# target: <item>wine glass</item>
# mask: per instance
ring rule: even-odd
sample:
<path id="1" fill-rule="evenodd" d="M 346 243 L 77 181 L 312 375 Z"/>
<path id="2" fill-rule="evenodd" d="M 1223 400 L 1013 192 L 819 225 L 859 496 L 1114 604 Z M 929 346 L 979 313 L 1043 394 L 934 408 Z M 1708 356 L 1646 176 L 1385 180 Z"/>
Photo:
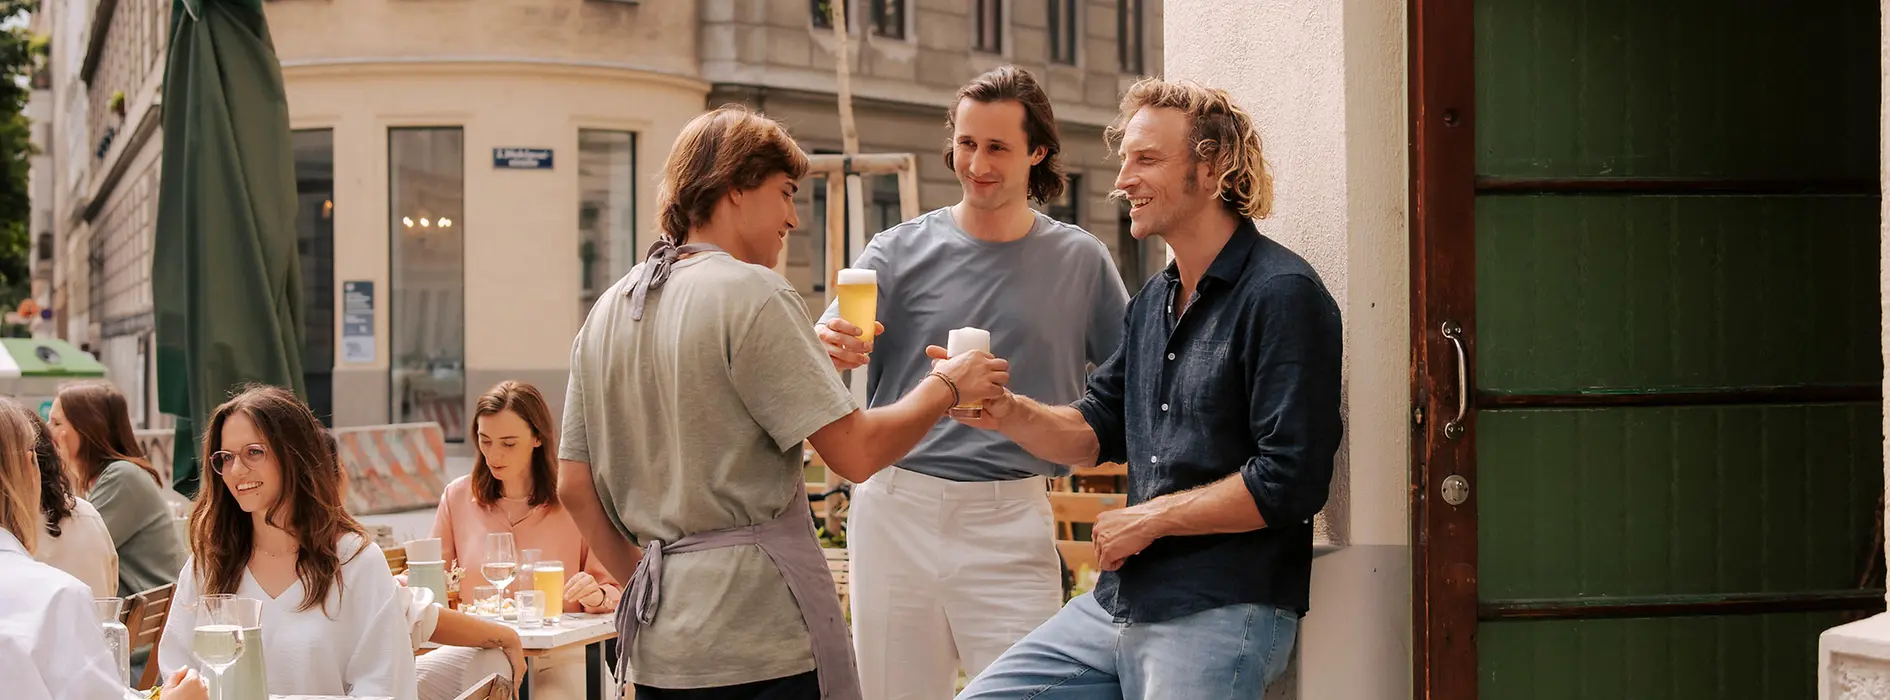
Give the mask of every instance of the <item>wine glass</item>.
<path id="1" fill-rule="evenodd" d="M 518 557 L 512 533 L 488 533 L 484 560 L 481 570 L 482 576 L 502 591 L 506 590 L 517 574 Z"/>
<path id="2" fill-rule="evenodd" d="M 242 625 L 234 605 L 236 598 L 230 594 L 212 594 L 199 597 L 197 619 L 192 642 L 192 653 L 201 663 L 212 671 L 212 684 L 219 700 L 224 696 L 223 674 L 244 652 Z"/>

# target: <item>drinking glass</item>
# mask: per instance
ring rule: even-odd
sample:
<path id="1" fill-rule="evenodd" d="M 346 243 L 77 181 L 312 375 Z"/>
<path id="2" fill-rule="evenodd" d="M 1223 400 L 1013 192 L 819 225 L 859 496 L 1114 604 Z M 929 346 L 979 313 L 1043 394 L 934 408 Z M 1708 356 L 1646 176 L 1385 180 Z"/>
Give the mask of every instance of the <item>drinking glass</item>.
<path id="1" fill-rule="evenodd" d="M 517 625 L 521 627 L 542 625 L 544 621 L 544 611 L 545 597 L 541 591 L 528 589 L 517 592 L 515 597 L 518 607 Z"/>
<path id="2" fill-rule="evenodd" d="M 503 591 L 509 586 L 516 576 L 518 558 L 512 533 L 488 533 L 484 560 L 481 571 L 484 578 Z"/>
<path id="3" fill-rule="evenodd" d="M 500 618 L 500 590 L 493 586 L 477 586 L 472 589 L 473 595 L 464 607 L 468 608 L 469 613 L 481 617 Z"/>
<path id="4" fill-rule="evenodd" d="M 95 614 L 100 622 L 107 645 L 112 654 L 115 664 L 114 668 L 121 684 L 130 686 L 129 674 L 130 644 L 128 628 L 119 620 L 124 611 L 124 600 L 116 597 L 102 597 L 93 600 Z"/>
<path id="5" fill-rule="evenodd" d="M 544 619 L 546 623 L 554 625 L 560 622 L 562 609 L 564 605 L 565 570 L 562 562 L 555 560 L 538 561 L 534 566 L 532 577 L 533 588 L 542 594 L 545 601 Z"/>
<path id="6" fill-rule="evenodd" d="M 192 644 L 192 654 L 206 667 L 212 671 L 212 685 L 219 700 L 224 697 L 223 672 L 236 662 L 244 651 L 243 628 L 240 622 L 234 594 L 213 594 L 200 596 Z"/>
<path id="7" fill-rule="evenodd" d="M 875 270 L 848 268 L 837 271 L 838 315 L 862 330 L 861 340 L 872 341 L 875 333 L 878 288 Z"/>
<path id="8" fill-rule="evenodd" d="M 517 576 L 521 581 L 528 582 L 532 581 L 532 572 L 534 564 L 542 557 L 542 549 L 528 548 L 519 550 Z M 528 583 L 521 587 L 530 587 Z"/>

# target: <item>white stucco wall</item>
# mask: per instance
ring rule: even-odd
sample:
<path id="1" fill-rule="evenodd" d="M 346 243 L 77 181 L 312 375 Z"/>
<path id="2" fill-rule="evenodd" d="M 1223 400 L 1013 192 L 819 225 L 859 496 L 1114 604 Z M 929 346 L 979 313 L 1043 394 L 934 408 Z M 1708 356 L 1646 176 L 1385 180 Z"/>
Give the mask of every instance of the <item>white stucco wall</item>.
<path id="1" fill-rule="evenodd" d="M 1393 698 L 1410 696 L 1410 566 L 1408 501 L 1409 425 L 1409 291 L 1405 12 L 1403 0 L 1344 0 L 1336 2 L 1169 0 L 1164 17 L 1165 76 L 1227 89 L 1257 119 L 1276 181 L 1275 214 L 1259 224 L 1262 232 L 1298 251 L 1317 268 L 1345 315 L 1346 435 L 1320 535 L 1341 547 L 1314 562 L 1312 610 L 1302 628 L 1296 669 L 1268 696 L 1312 698 Z"/>

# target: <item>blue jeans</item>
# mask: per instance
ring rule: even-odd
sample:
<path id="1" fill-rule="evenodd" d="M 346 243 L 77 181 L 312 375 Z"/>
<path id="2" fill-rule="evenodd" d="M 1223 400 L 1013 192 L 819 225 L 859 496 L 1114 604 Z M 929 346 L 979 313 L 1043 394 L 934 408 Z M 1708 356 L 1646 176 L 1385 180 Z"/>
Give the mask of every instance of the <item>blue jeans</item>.
<path id="1" fill-rule="evenodd" d="M 956 700 L 1099 700 L 1103 699 L 1220 700 L 1259 700 L 1268 684 L 1283 673 L 1298 631 L 1298 613 L 1262 604 L 1230 605 L 1158 623 L 1118 623 L 1088 593 L 1071 600 L 1059 613 L 1009 649 L 959 694 Z"/>

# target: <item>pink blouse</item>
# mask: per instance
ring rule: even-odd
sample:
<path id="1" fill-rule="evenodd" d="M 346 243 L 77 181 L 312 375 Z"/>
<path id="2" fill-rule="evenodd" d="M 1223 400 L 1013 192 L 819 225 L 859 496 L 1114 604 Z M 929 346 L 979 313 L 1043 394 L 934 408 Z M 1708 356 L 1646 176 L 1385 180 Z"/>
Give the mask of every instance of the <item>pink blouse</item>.
<path id="1" fill-rule="evenodd" d="M 604 589 L 606 596 L 603 606 L 586 606 L 575 600 L 567 599 L 564 607 L 567 612 L 608 612 L 615 609 L 622 590 L 599 561 L 593 556 L 570 515 L 560 505 L 535 508 L 518 524 L 509 524 L 504 513 L 497 507 L 479 507 L 473 496 L 470 476 L 454 480 L 444 489 L 431 536 L 441 540 L 442 556 L 450 568 L 456 560 L 464 570 L 459 590 L 470 591 L 474 586 L 489 585 L 480 572 L 483 564 L 488 532 L 509 532 L 513 534 L 515 546 L 521 556 L 526 549 L 540 549 L 540 559 L 561 561 L 568 572 L 582 571 L 590 574 Z"/>

